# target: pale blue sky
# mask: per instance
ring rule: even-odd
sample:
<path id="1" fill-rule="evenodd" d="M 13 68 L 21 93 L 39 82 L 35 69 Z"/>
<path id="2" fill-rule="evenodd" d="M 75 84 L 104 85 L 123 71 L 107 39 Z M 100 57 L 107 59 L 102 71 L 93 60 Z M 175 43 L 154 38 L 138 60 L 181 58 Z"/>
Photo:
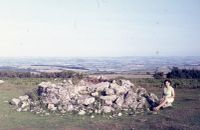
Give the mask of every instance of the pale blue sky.
<path id="1" fill-rule="evenodd" d="M 0 0 L 0 57 L 35 56 L 43 56 L 57 57 L 61 56 L 72 57 L 81 56 L 85 57 L 102 56 L 156 56 L 156 51 L 161 56 L 200 56 L 200 0 L 115 0 Z"/>

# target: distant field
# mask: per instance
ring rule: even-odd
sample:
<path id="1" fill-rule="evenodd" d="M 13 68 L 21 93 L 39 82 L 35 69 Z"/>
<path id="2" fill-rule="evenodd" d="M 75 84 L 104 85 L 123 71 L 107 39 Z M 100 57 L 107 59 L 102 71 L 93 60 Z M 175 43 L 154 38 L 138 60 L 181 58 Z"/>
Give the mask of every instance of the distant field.
<path id="1" fill-rule="evenodd" d="M 37 87 L 37 84 L 43 81 L 49 81 L 56 82 L 52 79 L 46 79 L 40 78 L 28 79 L 10 78 L 4 79 L 5 83 L 0 85 L 0 130 L 63 130 L 128 130 L 139 129 L 144 130 L 149 129 L 156 130 L 154 129 L 169 130 L 186 130 L 190 129 L 195 130 L 200 130 L 200 124 L 200 89 L 175 89 L 176 93 L 176 99 L 173 108 L 160 111 L 158 115 L 155 115 L 150 113 L 146 113 L 131 115 L 123 115 L 122 117 L 118 117 L 112 118 L 108 116 L 102 115 L 95 115 L 95 119 L 91 119 L 90 116 L 80 116 L 69 114 L 62 115 L 58 114 L 50 114 L 50 116 L 44 116 L 36 115 L 32 113 L 28 112 L 17 112 L 6 102 L 13 98 L 22 95 L 27 91 Z M 160 88 L 163 80 L 145 79 L 131 79 L 131 81 L 137 85 L 143 85 L 148 91 L 156 93 L 160 98 L 162 88 Z M 198 83 L 196 79 L 193 81 Z M 62 80 L 61 78 L 57 80 Z"/>
<path id="2" fill-rule="evenodd" d="M 110 79 L 114 78 L 123 77 L 129 79 L 136 79 L 134 78 L 140 79 L 145 78 L 143 79 L 149 78 L 153 78 L 153 76 L 152 75 L 142 74 L 102 74 L 102 76 L 104 76 L 106 78 Z M 93 74 L 92 76 L 96 77 L 101 76 L 101 74 Z"/>
<path id="3" fill-rule="evenodd" d="M 125 78 L 129 80 L 130 80 L 137 85 L 144 87 L 162 87 L 163 83 L 163 81 L 166 79 L 154 79 L 152 75 L 142 74 L 144 75 L 139 74 L 141 75 L 131 74 L 97 74 L 95 75 L 91 75 L 91 77 L 97 77 L 102 76 L 107 79 L 116 79 Z M 178 88 L 190 88 L 188 89 L 200 88 L 200 79 L 172 79 L 171 78 L 173 87 Z"/>

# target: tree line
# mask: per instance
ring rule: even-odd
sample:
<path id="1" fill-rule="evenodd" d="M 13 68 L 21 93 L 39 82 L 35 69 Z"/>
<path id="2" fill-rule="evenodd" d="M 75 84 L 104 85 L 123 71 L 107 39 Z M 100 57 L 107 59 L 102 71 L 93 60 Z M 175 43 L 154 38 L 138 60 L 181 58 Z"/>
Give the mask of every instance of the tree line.
<path id="1" fill-rule="evenodd" d="M 86 75 L 85 74 L 77 72 L 71 71 L 54 72 L 49 73 L 45 72 L 34 73 L 30 72 L 25 72 L 9 71 L 0 71 L 0 77 L 3 78 L 74 78 L 74 77 L 78 78 L 82 78 Z"/>
<path id="2" fill-rule="evenodd" d="M 194 69 L 180 69 L 177 67 L 173 67 L 170 73 L 169 71 L 166 75 L 166 78 L 185 78 L 192 79 L 196 79 L 200 78 L 200 70 Z M 162 72 L 154 72 L 156 73 L 152 76 L 156 79 L 161 79 L 165 77 L 164 73 Z"/>

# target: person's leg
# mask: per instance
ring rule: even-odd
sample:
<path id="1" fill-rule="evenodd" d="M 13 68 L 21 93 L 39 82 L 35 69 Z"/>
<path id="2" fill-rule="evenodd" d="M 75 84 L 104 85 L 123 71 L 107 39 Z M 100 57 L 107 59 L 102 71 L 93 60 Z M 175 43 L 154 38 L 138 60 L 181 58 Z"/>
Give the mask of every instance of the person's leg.
<path id="1" fill-rule="evenodd" d="M 161 98 L 159 102 L 160 105 L 164 100 L 164 98 Z"/>
<path id="2" fill-rule="evenodd" d="M 171 106 L 172 106 L 172 104 L 174 100 L 174 98 L 168 98 L 166 104 L 162 107 L 165 108 Z"/>
<path id="3" fill-rule="evenodd" d="M 167 100 L 165 99 L 163 99 L 158 106 L 154 108 L 154 110 L 158 110 L 167 103 Z"/>

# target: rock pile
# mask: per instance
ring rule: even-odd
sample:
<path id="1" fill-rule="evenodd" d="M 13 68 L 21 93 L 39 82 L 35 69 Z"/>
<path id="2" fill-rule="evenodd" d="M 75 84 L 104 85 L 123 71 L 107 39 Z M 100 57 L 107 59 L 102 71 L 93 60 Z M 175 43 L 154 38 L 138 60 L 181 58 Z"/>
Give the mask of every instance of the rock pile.
<path id="1" fill-rule="evenodd" d="M 24 96 L 20 96 L 19 98 L 13 98 L 10 103 L 16 107 L 18 111 L 29 111 L 37 113 L 46 113 L 47 109 L 49 111 L 64 113 L 69 112 L 74 112 L 80 114 L 78 115 L 83 115 L 89 113 L 98 113 L 96 114 L 105 113 L 110 113 L 119 112 L 123 110 L 126 111 L 130 110 L 133 111 L 141 110 L 145 110 L 149 108 L 149 101 L 156 102 L 158 99 L 156 95 L 152 94 L 148 94 L 146 90 L 141 87 L 137 87 L 132 83 L 128 80 L 120 79 L 122 80 L 103 81 L 98 83 L 94 83 L 87 80 L 82 80 L 76 84 L 75 84 L 70 80 L 65 80 L 61 83 L 43 82 L 39 84 L 37 89 L 35 95 L 32 93 L 28 93 Z"/>

